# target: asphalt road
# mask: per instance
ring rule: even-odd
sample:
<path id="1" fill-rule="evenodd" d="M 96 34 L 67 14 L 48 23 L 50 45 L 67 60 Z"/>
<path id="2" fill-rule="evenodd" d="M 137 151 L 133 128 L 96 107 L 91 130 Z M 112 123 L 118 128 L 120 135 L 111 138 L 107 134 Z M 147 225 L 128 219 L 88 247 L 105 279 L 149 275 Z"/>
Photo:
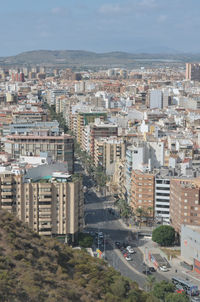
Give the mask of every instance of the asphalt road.
<path id="1" fill-rule="evenodd" d="M 103 252 L 105 248 L 106 261 L 111 265 L 123 275 L 128 277 L 134 281 L 138 283 L 141 288 L 146 288 L 146 276 L 141 272 L 144 270 L 143 259 L 143 255 L 137 247 L 138 244 L 137 237 L 134 233 L 124 228 L 119 219 L 116 215 L 110 214 L 107 207 L 111 208 L 111 202 L 106 198 L 102 197 L 98 197 L 92 187 L 91 187 L 87 193 L 85 193 L 85 230 L 92 231 L 99 231 L 103 232 L 106 237 L 106 241 L 105 245 L 99 246 Z M 115 241 L 124 242 L 133 246 L 136 253 L 132 256 L 133 260 L 128 262 L 128 261 L 124 259 L 123 255 L 120 250 L 115 247 Z M 156 272 L 156 273 L 151 274 L 155 276 L 158 281 L 167 279 L 165 277 Z M 85 183 L 87 186 L 87 181 L 92 182 L 86 178 Z"/>

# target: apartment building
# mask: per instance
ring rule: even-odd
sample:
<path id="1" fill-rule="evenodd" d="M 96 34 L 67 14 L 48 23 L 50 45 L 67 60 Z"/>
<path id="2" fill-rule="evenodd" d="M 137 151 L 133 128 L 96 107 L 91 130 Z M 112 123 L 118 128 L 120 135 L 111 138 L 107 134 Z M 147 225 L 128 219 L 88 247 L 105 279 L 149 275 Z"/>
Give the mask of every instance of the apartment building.
<path id="1" fill-rule="evenodd" d="M 95 119 L 98 118 L 102 121 L 106 120 L 107 118 L 107 113 L 105 112 L 80 112 L 77 114 L 76 131 L 77 131 L 76 134 L 77 142 L 82 146 L 83 139 L 83 135 L 84 127 L 89 124 L 95 122 Z"/>
<path id="2" fill-rule="evenodd" d="M 47 121 L 47 113 L 42 109 L 36 106 L 32 106 L 30 109 L 24 108 L 20 108 L 17 110 L 12 112 L 12 114 L 13 122 L 16 123 L 23 121 L 27 121 L 28 123 L 33 122 L 43 122 Z"/>
<path id="3" fill-rule="evenodd" d="M 159 219 L 157 220 L 163 223 L 169 223 L 170 221 L 170 178 L 168 177 L 163 177 L 160 175 L 156 175 L 155 180 L 155 218 Z"/>
<path id="4" fill-rule="evenodd" d="M 74 147 L 74 139 L 70 135 L 66 134 L 54 135 L 54 133 L 48 132 L 44 133 L 40 133 L 34 134 L 30 133 L 27 135 L 21 135 L 15 134 L 6 136 L 2 141 L 4 145 L 4 151 L 11 155 L 13 159 L 17 159 L 21 156 L 39 156 L 41 152 L 48 152 L 52 157 L 53 161 L 63 161 L 68 163 L 68 169 L 69 173 L 73 173 Z"/>
<path id="5" fill-rule="evenodd" d="M 67 98 L 65 97 L 67 96 L 58 96 L 60 97 L 56 97 L 55 102 L 55 107 L 56 113 L 64 113 L 66 111 L 67 103 L 69 102 Z"/>
<path id="6" fill-rule="evenodd" d="M 126 199 L 129 204 L 131 197 L 131 183 L 132 171 L 133 169 L 138 170 L 143 170 L 143 169 L 147 163 L 147 148 L 145 143 L 143 142 L 134 141 L 131 145 L 127 147 L 126 152 L 125 172 L 126 186 Z"/>
<path id="7" fill-rule="evenodd" d="M 125 170 L 125 160 L 117 160 L 115 164 L 115 170 L 113 175 L 113 179 L 111 188 L 111 192 L 114 194 L 118 194 L 120 198 L 126 200 L 127 198 L 126 193 L 127 195 L 126 187 Z"/>
<path id="8" fill-rule="evenodd" d="M 154 175 L 149 173 L 145 173 L 139 170 L 133 170 L 132 172 L 131 183 L 131 187 L 130 206 L 132 207 L 134 214 L 138 208 L 142 208 L 146 214 L 145 216 L 154 217 L 154 197 L 155 192 L 154 181 L 155 177 Z"/>
<path id="9" fill-rule="evenodd" d="M 100 121 L 100 119 L 96 119 L 94 124 L 91 125 L 90 130 L 90 154 L 94 162 L 94 152 L 95 146 L 94 148 L 95 143 L 95 139 L 100 138 L 116 136 L 118 135 L 118 126 L 115 124 L 105 123 Z"/>
<path id="10" fill-rule="evenodd" d="M 33 180 L 29 179 L 27 182 L 22 175 L 15 175 L 9 172 L 0 173 L 0 207 L 13 213 L 22 221 L 35 231 L 41 235 L 70 234 L 75 236 L 77 232 L 81 230 L 83 226 L 83 199 L 82 180 L 75 176 L 60 172 L 55 172 L 50 176 L 44 177 L 40 179 L 39 175 Z"/>
<path id="11" fill-rule="evenodd" d="M 160 90 L 151 90 L 150 93 L 150 107 L 151 109 L 156 108 L 162 109 L 163 107 L 163 92 Z"/>
<path id="12" fill-rule="evenodd" d="M 186 63 L 186 80 L 196 81 L 200 81 L 200 63 Z"/>
<path id="13" fill-rule="evenodd" d="M 172 179 L 170 186 L 170 220 L 171 224 L 175 229 L 179 235 L 181 231 L 181 224 L 196 225 L 200 225 L 200 218 L 199 220 L 200 214 L 200 178 L 195 179 Z"/>
<path id="14" fill-rule="evenodd" d="M 123 139 L 115 137 L 109 137 L 104 138 L 98 138 L 94 140 L 94 163 L 96 167 L 101 165 L 104 169 L 107 175 L 113 175 L 115 170 L 115 167 L 117 160 L 124 160 L 125 158 L 125 143 Z"/>

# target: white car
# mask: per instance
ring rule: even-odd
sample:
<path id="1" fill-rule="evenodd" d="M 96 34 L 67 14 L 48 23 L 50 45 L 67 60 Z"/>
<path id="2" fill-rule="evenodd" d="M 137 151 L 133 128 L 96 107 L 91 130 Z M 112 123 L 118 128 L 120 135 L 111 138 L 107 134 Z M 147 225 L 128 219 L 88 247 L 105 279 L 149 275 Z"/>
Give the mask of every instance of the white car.
<path id="1" fill-rule="evenodd" d="M 135 252 L 131 246 L 127 246 L 126 250 L 127 248 L 127 250 L 130 254 L 134 254 Z"/>
<path id="2" fill-rule="evenodd" d="M 131 261 L 132 259 L 130 255 L 128 255 L 124 258 L 128 261 Z"/>
<path id="3" fill-rule="evenodd" d="M 99 238 L 102 239 L 103 239 L 104 235 L 103 236 L 103 232 L 99 232 L 98 235 Z"/>
<path id="4" fill-rule="evenodd" d="M 165 266 L 161 266 L 159 267 L 161 271 L 166 272 L 168 271 L 168 268 Z"/>

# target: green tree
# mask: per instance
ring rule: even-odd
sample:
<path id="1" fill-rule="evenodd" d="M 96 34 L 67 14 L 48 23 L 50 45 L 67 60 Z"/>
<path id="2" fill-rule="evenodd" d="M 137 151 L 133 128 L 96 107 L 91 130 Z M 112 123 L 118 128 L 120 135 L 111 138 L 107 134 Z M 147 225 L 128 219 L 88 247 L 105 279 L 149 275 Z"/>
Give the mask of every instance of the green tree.
<path id="1" fill-rule="evenodd" d="M 152 234 L 152 240 L 157 243 L 161 245 L 162 246 L 170 246 L 174 244 L 175 238 L 175 231 L 173 227 L 166 225 L 162 225 L 155 229 Z"/>
<path id="2" fill-rule="evenodd" d="M 168 293 L 170 294 L 166 294 L 165 298 L 165 302 L 189 302 L 189 297 L 184 294 L 172 293 Z"/>
<path id="3" fill-rule="evenodd" d="M 153 293 L 150 293 L 147 298 L 145 302 L 161 302 L 159 301 L 161 300 L 156 297 L 151 294 Z"/>
<path id="4" fill-rule="evenodd" d="M 175 289 L 175 286 L 173 284 L 166 281 L 162 281 L 158 283 L 155 283 L 154 287 L 153 288 L 153 292 L 152 290 L 153 295 L 159 299 L 164 300 L 166 294 L 171 293 L 173 293 Z"/>
<path id="5" fill-rule="evenodd" d="M 87 248 L 92 246 L 93 241 L 93 237 L 91 235 L 83 233 L 79 233 L 78 238 L 78 243 L 80 247 Z"/>
<path id="6" fill-rule="evenodd" d="M 120 199 L 114 204 L 116 204 L 120 212 L 120 215 L 125 218 L 128 218 L 132 216 L 133 215 L 131 207 L 130 207 L 124 199 Z"/>

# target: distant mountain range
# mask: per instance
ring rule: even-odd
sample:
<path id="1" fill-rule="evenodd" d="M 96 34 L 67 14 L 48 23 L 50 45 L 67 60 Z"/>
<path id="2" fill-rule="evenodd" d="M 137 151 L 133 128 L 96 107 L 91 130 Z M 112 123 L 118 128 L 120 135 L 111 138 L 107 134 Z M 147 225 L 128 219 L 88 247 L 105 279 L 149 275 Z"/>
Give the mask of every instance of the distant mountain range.
<path id="1" fill-rule="evenodd" d="M 135 54 L 117 51 L 113 52 L 103 53 L 97 53 L 88 51 L 76 50 L 38 50 L 34 51 L 30 51 L 21 53 L 15 56 L 5 57 L 0 57 L 0 66 L 7 65 L 31 65 L 42 64 L 52 66 L 89 66 L 105 66 L 109 67 L 127 66 L 131 66 L 139 62 L 164 62 L 173 63 L 177 62 L 181 63 L 193 61 L 200 61 L 200 54 L 192 54 L 166 53 L 135 53 Z"/>

